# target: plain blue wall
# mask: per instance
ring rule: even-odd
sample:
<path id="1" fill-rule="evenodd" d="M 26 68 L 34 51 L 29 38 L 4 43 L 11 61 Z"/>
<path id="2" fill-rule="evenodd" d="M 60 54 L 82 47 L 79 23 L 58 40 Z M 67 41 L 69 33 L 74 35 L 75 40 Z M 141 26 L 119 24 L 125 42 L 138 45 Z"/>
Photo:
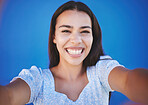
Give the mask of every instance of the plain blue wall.
<path id="1" fill-rule="evenodd" d="M 48 60 L 48 37 L 51 17 L 56 9 L 62 4 L 68 0 L 45 0 L 41 1 L 37 0 L 6 0 L 3 5 L 3 8 L 0 27 L 0 84 L 3 85 L 8 84 L 13 77 L 17 76 L 20 71 L 24 68 L 29 68 L 33 65 L 43 68 L 48 68 L 49 61 Z M 102 29 L 103 39 L 103 46 L 105 53 L 111 56 L 112 58 L 117 60 L 126 67 L 130 69 L 135 69 L 133 68 L 139 67 L 148 68 L 148 61 L 147 63 L 148 57 L 148 26 L 147 27 L 148 21 L 148 8 L 147 6 L 148 2 L 145 0 L 85 0 L 80 0 L 88 5 L 92 10 L 96 16 L 99 22 Z M 114 92 L 111 99 L 111 105 L 120 105 L 129 100 L 125 96 L 118 92 Z"/>

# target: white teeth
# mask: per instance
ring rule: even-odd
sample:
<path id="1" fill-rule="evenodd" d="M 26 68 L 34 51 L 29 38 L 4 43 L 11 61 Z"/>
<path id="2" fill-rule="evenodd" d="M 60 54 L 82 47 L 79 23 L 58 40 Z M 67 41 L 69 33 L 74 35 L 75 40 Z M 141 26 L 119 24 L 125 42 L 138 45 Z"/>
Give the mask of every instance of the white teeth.
<path id="1" fill-rule="evenodd" d="M 81 54 L 82 50 L 83 49 L 79 50 L 67 49 L 68 53 L 71 54 Z"/>

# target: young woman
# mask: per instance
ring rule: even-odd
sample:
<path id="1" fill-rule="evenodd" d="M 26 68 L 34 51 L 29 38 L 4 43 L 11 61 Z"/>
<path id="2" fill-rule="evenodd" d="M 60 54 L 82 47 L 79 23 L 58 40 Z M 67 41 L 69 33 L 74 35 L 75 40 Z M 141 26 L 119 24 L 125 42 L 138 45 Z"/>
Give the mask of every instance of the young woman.
<path id="1" fill-rule="evenodd" d="M 0 105 L 20 105 L 33 102 L 36 105 L 61 105 L 65 104 L 80 105 L 91 105 L 89 104 L 98 105 L 108 105 L 109 101 L 109 92 L 114 90 L 120 92 L 124 94 L 132 100 L 141 103 L 148 104 L 148 70 L 140 68 L 138 69 L 130 70 L 121 65 L 115 60 L 113 60 L 110 56 L 104 55 L 102 47 L 101 30 L 96 18 L 90 9 L 84 4 L 80 2 L 69 1 L 57 9 L 52 18 L 51 22 L 49 38 L 49 56 L 50 62 L 49 69 L 43 69 L 33 66 L 29 69 L 23 69 L 18 76 L 13 79 L 7 86 L 0 86 Z"/>

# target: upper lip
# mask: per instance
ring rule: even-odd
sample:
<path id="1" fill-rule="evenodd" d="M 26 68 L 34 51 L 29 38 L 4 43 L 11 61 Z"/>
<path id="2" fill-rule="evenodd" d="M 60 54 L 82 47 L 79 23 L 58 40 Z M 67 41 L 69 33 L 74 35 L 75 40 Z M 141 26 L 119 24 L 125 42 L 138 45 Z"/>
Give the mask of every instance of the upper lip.
<path id="1" fill-rule="evenodd" d="M 64 49 L 72 49 L 77 50 L 84 49 L 84 47 L 67 47 Z"/>

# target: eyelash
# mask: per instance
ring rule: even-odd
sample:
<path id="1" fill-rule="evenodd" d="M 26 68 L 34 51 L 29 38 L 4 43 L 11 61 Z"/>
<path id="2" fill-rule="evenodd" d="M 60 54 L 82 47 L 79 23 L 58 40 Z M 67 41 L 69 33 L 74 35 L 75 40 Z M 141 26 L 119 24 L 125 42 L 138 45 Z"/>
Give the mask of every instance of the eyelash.
<path id="1" fill-rule="evenodd" d="M 71 33 L 71 31 L 67 30 L 63 30 L 62 33 Z"/>
<path id="2" fill-rule="evenodd" d="M 62 33 L 71 33 L 71 31 L 67 30 L 63 30 Z M 83 32 L 79 32 L 82 33 L 91 33 L 88 31 L 81 31 Z"/>
<path id="3" fill-rule="evenodd" d="M 80 33 L 91 33 L 88 31 L 83 31 Z"/>

